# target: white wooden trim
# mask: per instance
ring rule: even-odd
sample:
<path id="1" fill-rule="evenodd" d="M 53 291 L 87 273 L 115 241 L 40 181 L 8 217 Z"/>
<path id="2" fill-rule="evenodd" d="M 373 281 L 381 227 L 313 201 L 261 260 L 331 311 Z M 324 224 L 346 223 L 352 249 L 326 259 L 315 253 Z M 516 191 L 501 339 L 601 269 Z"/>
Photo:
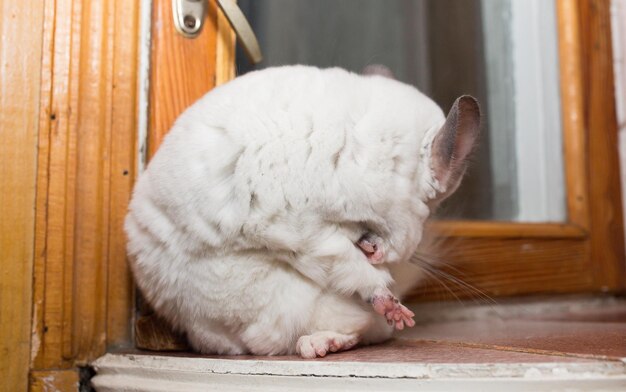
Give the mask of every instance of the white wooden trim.
<path id="1" fill-rule="evenodd" d="M 626 0 L 612 0 L 611 5 L 611 25 L 614 71 L 616 106 L 616 112 L 618 124 L 619 151 L 622 193 L 622 200 L 623 206 L 626 206 Z M 626 221 L 626 208 L 623 207 L 624 221 Z"/>
<path id="2" fill-rule="evenodd" d="M 137 148 L 137 174 L 141 173 L 144 169 L 147 159 L 147 140 L 149 121 L 149 87 L 150 69 L 152 6 L 152 0 L 140 0 L 140 39 L 138 81 L 138 105 Z"/>
<path id="3" fill-rule="evenodd" d="M 231 391 L 236 390 L 257 391 L 334 390 L 353 391 L 379 391 L 383 390 L 406 391 L 412 390 L 447 391 L 454 390 L 475 391 L 516 391 L 527 390 L 542 391 L 567 389 L 573 391 L 589 391 L 594 390 L 615 391 L 622 390 L 626 383 L 625 363 L 616 362 L 545 363 L 479 364 L 368 363 L 358 362 L 231 360 L 191 357 L 143 355 L 131 354 L 107 354 L 93 363 L 97 374 L 91 381 L 97 391 L 205 391 L 210 390 Z"/>
<path id="4" fill-rule="evenodd" d="M 611 24 L 614 70 L 617 118 L 620 132 L 626 131 L 626 0 L 612 0 L 611 5 Z"/>

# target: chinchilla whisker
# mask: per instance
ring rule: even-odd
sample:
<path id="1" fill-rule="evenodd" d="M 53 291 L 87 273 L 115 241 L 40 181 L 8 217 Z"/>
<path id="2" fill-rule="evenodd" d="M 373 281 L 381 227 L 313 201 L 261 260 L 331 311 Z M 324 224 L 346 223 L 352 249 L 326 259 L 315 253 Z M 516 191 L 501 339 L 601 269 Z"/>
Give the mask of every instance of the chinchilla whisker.
<path id="1" fill-rule="evenodd" d="M 421 254 L 415 254 L 410 260 L 412 264 L 413 264 L 420 268 L 432 277 L 436 276 L 440 279 L 444 279 L 456 285 L 466 293 L 471 294 L 475 300 L 479 299 L 491 305 L 497 305 L 497 301 L 483 291 L 459 278 L 442 270 L 434 265 L 432 264 L 445 264 L 423 258 Z"/>
<path id="2" fill-rule="evenodd" d="M 423 269 L 423 272 L 427 274 L 430 277 L 436 282 L 443 286 L 456 300 L 462 304 L 464 304 L 464 302 L 443 280 L 431 271 L 427 269 Z"/>

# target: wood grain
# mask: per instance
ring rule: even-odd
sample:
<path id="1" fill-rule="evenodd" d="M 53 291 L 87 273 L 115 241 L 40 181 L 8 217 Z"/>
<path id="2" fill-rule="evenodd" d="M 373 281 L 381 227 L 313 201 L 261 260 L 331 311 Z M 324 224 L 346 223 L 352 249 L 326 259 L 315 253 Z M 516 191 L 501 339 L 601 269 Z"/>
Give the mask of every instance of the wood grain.
<path id="1" fill-rule="evenodd" d="M 216 80 L 217 11 L 216 1 L 209 1 L 209 10 L 204 26 L 200 35 L 192 39 L 186 38 L 176 32 L 173 22 L 171 0 L 153 0 L 150 84 L 150 98 L 148 144 L 149 156 L 153 156 L 165 135 L 169 130 L 177 117 L 182 111 L 215 86 Z"/>
<path id="2" fill-rule="evenodd" d="M 589 159 L 588 168 L 591 247 L 590 268 L 599 288 L 603 290 L 615 290 L 626 289 L 626 257 L 624 243 L 624 233 L 618 149 L 618 128 L 616 112 L 612 49 L 610 0 L 589 0 L 580 2 L 582 42 L 582 50 L 581 54 L 584 59 L 583 76 L 584 102 Z"/>
<path id="3" fill-rule="evenodd" d="M 122 223 L 134 175 L 135 162 L 138 17 L 138 4 L 117 0 L 82 2 L 78 0 L 47 0 L 45 4 L 42 85 L 37 184 L 34 295 L 34 325 L 33 338 L 37 343 L 32 352 L 33 368 L 40 369 L 71 367 L 77 361 L 91 360 L 105 352 L 107 344 L 120 345 L 130 337 L 131 287 L 127 268 Z"/>
<path id="4" fill-rule="evenodd" d="M 36 161 L 36 145 L 38 126 L 43 18 L 43 9 L 38 1 L 0 2 L 0 51 L 1 55 L 0 82 L 0 181 L 0 391 L 22 391 L 27 389 L 30 351 L 30 335 L 32 300 L 32 273 L 34 253 Z"/>
<path id="5" fill-rule="evenodd" d="M 224 13 L 218 7 L 217 24 L 216 62 L 215 68 L 216 76 L 215 81 L 215 85 L 218 86 L 231 80 L 235 77 L 235 63 L 236 35 Z"/>
<path id="6" fill-rule="evenodd" d="M 107 347 L 131 346 L 132 326 L 131 320 L 134 308 L 134 287 L 127 261 L 126 250 L 126 236 L 122 229 L 136 175 L 137 153 L 138 92 L 135 87 L 138 81 L 139 23 L 139 1 L 128 4 L 122 0 L 116 0 L 112 43 L 115 48 L 112 79 L 111 137 L 110 152 L 110 192 L 108 252 L 107 312 Z"/>
<path id="7" fill-rule="evenodd" d="M 428 279 L 413 291 L 409 296 L 409 301 L 469 298 L 489 303 L 488 297 L 591 291 L 594 287 L 593 276 L 587 273 L 588 242 L 583 238 L 466 238 L 459 237 L 447 239 L 438 244 L 437 249 L 431 251 L 437 260 L 435 268 L 442 271 L 437 278 Z"/>
<path id="8" fill-rule="evenodd" d="M 584 94 L 582 82 L 584 60 L 581 56 L 582 47 L 580 25 L 580 11 L 575 0 L 557 0 L 558 43 L 559 55 L 563 136 L 563 154 L 565 166 L 565 177 L 567 201 L 567 220 L 586 229 L 590 226 L 587 171 L 587 163 L 589 159 L 587 145 L 587 138 L 584 120 Z"/>
<path id="9" fill-rule="evenodd" d="M 439 237 L 490 238 L 582 238 L 587 236 L 587 232 L 581 228 L 572 224 L 546 223 L 528 223 L 489 221 L 432 221 L 427 224 L 425 231 L 432 235 Z"/>

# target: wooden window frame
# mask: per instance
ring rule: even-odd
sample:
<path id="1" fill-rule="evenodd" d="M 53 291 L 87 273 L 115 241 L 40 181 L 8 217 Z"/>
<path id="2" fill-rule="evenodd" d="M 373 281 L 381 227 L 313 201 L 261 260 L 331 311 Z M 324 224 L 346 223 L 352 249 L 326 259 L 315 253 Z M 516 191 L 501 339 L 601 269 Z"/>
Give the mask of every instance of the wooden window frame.
<path id="1" fill-rule="evenodd" d="M 108 0 L 83 4 L 80 0 L 44 0 L 37 172 L 33 269 L 33 311 L 30 365 L 31 388 L 51 382 L 76 382 L 76 365 L 93 360 L 111 349 L 134 346 L 131 324 L 134 301 L 132 281 L 126 260 L 123 221 L 137 168 L 137 131 L 139 35 L 139 2 Z M 434 222 L 430 227 L 450 246 L 448 261 L 463 272 L 462 279 L 491 296 L 585 292 L 618 292 L 626 288 L 625 256 L 612 61 L 609 0 L 557 0 L 568 222 L 560 223 Z M 154 0 L 151 56 L 148 149 L 152 154 L 177 114 L 206 91 L 234 76 L 234 36 L 213 1 L 202 36 L 192 40 L 181 38 L 171 27 L 171 0 Z M 445 289 L 430 284 L 413 292 L 412 299 L 430 299 L 445 296 Z M 451 288 L 457 297 L 472 296 L 462 287 Z M 171 82 L 185 80 L 185 87 Z"/>
<path id="2" fill-rule="evenodd" d="M 619 292 L 626 288 L 626 269 L 618 145 L 618 128 L 616 114 L 610 17 L 610 0 L 556 0 L 558 24 L 561 99 L 567 206 L 567 221 L 563 223 L 467 222 L 435 222 L 431 228 L 442 237 L 442 249 L 450 249 L 445 260 L 454 266 L 454 271 L 446 271 L 464 280 L 468 285 L 489 296 L 591 292 Z M 450 283 L 447 287 L 432 282 L 411 292 L 411 299 L 420 300 L 447 297 L 474 297 L 480 294 L 464 285 Z"/>

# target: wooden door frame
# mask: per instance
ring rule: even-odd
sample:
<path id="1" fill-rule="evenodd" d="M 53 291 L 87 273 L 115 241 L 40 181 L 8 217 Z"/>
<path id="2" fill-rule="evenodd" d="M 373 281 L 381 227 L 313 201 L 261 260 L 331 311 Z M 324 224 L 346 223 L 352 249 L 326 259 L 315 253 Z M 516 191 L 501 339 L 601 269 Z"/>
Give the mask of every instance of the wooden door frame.
<path id="1" fill-rule="evenodd" d="M 455 268 L 442 267 L 444 271 L 461 279 L 466 283 L 446 282 L 448 286 L 432 281 L 410 293 L 413 300 L 459 297 L 502 296 L 583 292 L 618 292 L 626 289 L 626 270 L 621 186 L 619 169 L 618 134 L 614 89 L 609 0 L 556 0 L 557 7 L 563 138 L 563 152 L 565 163 L 567 222 L 534 224 L 509 222 L 434 222 L 430 228 L 442 238 L 443 257 Z"/>
<path id="2" fill-rule="evenodd" d="M 34 209 L 35 199 L 38 124 L 40 84 L 43 11 L 38 1 L 4 2 L 0 5 L 0 51 L 4 56 L 0 72 L 0 84 L 2 91 L 0 98 L 0 220 L 0 353 L 0 391 L 21 391 L 27 388 L 30 359 L 30 337 L 32 298 L 32 272 L 34 255 L 35 217 Z"/>
<path id="3" fill-rule="evenodd" d="M 78 365 L 87 363 L 115 347 L 128 346 L 132 342 L 130 321 L 134 311 L 133 287 L 126 259 L 126 240 L 123 230 L 123 222 L 136 173 L 139 41 L 139 2 L 108 0 L 85 2 L 78 0 L 46 0 L 37 6 L 43 9 L 40 92 L 37 151 L 33 292 L 30 362 L 30 390 L 75 389 L 78 382 Z"/>

